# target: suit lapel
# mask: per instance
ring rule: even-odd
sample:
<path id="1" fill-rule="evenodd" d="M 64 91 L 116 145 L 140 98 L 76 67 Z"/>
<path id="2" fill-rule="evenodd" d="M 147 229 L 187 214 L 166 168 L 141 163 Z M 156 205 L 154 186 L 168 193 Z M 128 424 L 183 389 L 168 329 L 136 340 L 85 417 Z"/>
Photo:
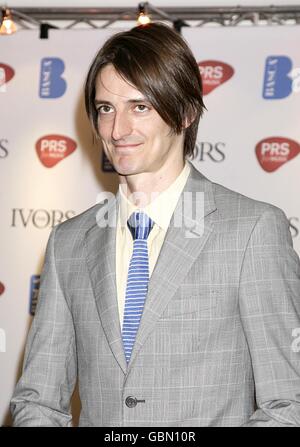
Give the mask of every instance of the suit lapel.
<path id="1" fill-rule="evenodd" d="M 115 258 L 116 248 L 116 227 L 119 196 L 117 193 L 117 198 L 111 197 L 107 203 L 98 210 L 97 215 L 97 222 L 86 234 L 87 263 L 99 317 L 109 345 L 116 359 L 124 373 L 126 373 L 127 365 L 124 353 L 119 318 L 118 304 L 117 299 Z"/>
<path id="2" fill-rule="evenodd" d="M 212 184 L 191 165 L 191 172 L 177 205 L 173 215 L 157 262 L 149 282 L 148 292 L 143 313 L 128 368 L 130 368 L 137 354 L 151 332 L 154 328 L 157 321 L 181 284 L 194 262 L 199 256 L 212 230 L 211 218 L 210 214 L 216 210 L 212 188 Z"/>

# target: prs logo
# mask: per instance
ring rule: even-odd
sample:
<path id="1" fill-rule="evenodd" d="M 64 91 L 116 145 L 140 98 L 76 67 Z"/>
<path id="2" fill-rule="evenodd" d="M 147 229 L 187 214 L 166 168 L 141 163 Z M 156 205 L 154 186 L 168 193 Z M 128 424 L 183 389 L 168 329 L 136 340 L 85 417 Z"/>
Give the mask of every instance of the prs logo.
<path id="1" fill-rule="evenodd" d="M 14 69 L 6 64 L 2 63 L 0 63 L 0 94 L 2 91 L 2 93 L 6 92 L 6 84 L 14 77 L 15 73 Z"/>
<path id="2" fill-rule="evenodd" d="M 0 296 L 4 293 L 5 289 L 5 288 L 4 284 L 0 281 Z"/>
<path id="3" fill-rule="evenodd" d="M 203 95 L 207 95 L 227 81 L 232 77 L 234 73 L 234 69 L 229 65 L 225 63 L 220 61 L 210 60 L 206 60 L 198 63 L 199 68 L 202 79 L 203 89 Z"/>
<path id="4" fill-rule="evenodd" d="M 269 137 L 258 142 L 255 148 L 257 159 L 261 167 L 267 172 L 274 172 L 286 163 L 294 158 L 299 154 L 300 150 L 300 145 L 295 141 L 288 138 L 282 137 Z"/>
<path id="5" fill-rule="evenodd" d="M 76 142 L 67 136 L 50 134 L 52 135 L 46 135 L 40 138 L 36 143 L 36 151 L 39 159 L 42 164 L 47 168 L 51 168 L 63 160 L 74 152 L 77 146 Z"/>

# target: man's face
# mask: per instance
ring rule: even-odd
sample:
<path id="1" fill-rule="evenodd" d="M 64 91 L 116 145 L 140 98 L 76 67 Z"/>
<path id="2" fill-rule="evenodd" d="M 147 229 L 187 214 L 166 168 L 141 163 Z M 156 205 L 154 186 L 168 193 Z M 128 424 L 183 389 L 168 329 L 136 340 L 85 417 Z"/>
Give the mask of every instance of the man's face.
<path id="1" fill-rule="evenodd" d="M 98 111 L 98 129 L 106 155 L 118 173 L 122 175 L 128 175 L 159 172 L 164 166 L 166 171 L 178 169 L 178 165 L 182 165 L 183 155 L 183 145 L 184 139 L 183 134 L 175 135 L 140 91 L 125 81 L 116 71 L 111 63 L 102 69 L 96 80 L 96 91 L 95 104 Z"/>

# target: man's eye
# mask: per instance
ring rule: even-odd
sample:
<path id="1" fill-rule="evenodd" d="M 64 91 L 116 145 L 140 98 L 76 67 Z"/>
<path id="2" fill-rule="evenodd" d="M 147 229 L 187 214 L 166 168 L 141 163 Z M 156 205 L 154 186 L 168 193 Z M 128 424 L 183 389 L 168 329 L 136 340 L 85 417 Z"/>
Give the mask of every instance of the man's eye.
<path id="1" fill-rule="evenodd" d="M 149 106 L 148 108 L 147 106 L 143 104 L 139 104 L 137 105 L 136 106 L 136 110 L 139 112 L 143 112 L 147 110 L 149 110 Z"/>
<path id="2" fill-rule="evenodd" d="M 107 105 L 103 105 L 99 107 L 98 106 L 98 110 L 97 108 L 98 113 L 106 114 L 111 112 L 111 107 Z"/>

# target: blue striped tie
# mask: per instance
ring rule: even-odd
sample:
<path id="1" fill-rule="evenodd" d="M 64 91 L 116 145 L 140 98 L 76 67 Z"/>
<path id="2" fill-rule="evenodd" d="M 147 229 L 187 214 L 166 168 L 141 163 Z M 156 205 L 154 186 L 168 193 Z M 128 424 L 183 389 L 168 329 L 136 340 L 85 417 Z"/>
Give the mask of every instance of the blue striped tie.
<path id="1" fill-rule="evenodd" d="M 144 212 L 134 212 L 128 219 L 127 224 L 133 238 L 133 251 L 129 266 L 126 291 L 122 335 L 126 361 L 129 362 L 136 335 L 142 314 L 145 300 L 147 294 L 149 278 L 149 265 L 147 240 L 154 223 Z"/>

